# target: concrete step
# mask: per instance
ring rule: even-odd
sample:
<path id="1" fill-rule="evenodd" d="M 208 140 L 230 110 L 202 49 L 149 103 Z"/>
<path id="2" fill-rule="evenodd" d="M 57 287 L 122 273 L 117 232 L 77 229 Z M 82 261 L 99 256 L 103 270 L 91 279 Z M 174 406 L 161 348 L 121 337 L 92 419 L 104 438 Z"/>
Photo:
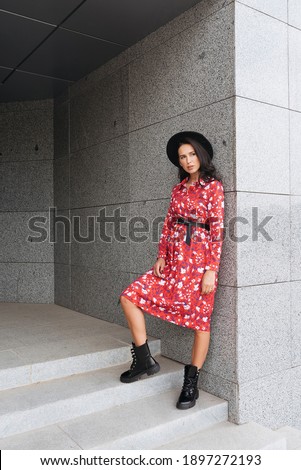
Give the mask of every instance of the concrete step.
<path id="1" fill-rule="evenodd" d="M 284 426 L 274 431 L 277 433 L 281 436 L 285 438 L 286 438 L 287 444 L 287 449 L 290 450 L 301 450 L 301 430 L 290 426 Z"/>
<path id="2" fill-rule="evenodd" d="M 160 372 L 151 377 L 144 376 L 137 382 L 130 384 L 122 384 L 119 379 L 121 373 L 128 368 L 129 364 L 125 364 L 77 375 L 17 388 L 0 392 L 0 438 L 42 427 L 80 416 L 96 412 L 132 401 L 144 396 L 148 396 L 163 392 L 175 386 L 180 387 L 184 370 L 182 365 L 163 357 L 157 357 L 161 367 Z"/>
<path id="3" fill-rule="evenodd" d="M 106 325 L 106 334 L 101 334 L 101 328 L 97 334 L 86 333 L 85 335 L 73 338 L 69 337 L 63 340 L 59 338 L 55 341 L 36 343 L 0 352 L 0 390 L 6 390 L 27 385 L 87 372 L 124 363 L 131 361 L 131 355 L 130 350 L 131 338 L 129 330 L 112 324 L 112 329 Z M 150 337 L 148 341 L 153 355 L 160 353 L 160 341 Z"/>
<path id="4" fill-rule="evenodd" d="M 174 440 L 157 448 L 161 450 L 166 449 L 188 450 L 193 449 L 213 450 L 217 449 L 230 450 L 246 450 L 251 449 L 262 450 L 266 449 L 283 450 L 287 449 L 285 436 L 254 422 L 239 425 L 227 421 L 215 424 L 194 434 L 189 434 L 182 438 Z"/>
<path id="5" fill-rule="evenodd" d="M 49 426 L 36 430 L 23 433 L 0 439 L 0 448 L 3 450 L 72 450 L 81 449 L 73 440 L 56 425 Z"/>
<path id="6" fill-rule="evenodd" d="M 155 386 L 155 376 L 135 384 L 123 384 L 123 391 L 118 394 L 121 402 L 123 393 L 127 394 L 127 390 L 134 401 L 122 404 L 116 402 L 115 406 L 105 410 L 80 417 L 60 423 L 55 426 L 49 426 L 42 429 L 17 435 L 4 439 L 0 439 L 0 449 L 7 449 L 137 449 L 155 449 L 176 437 L 183 438 L 189 433 L 195 432 L 226 420 L 228 416 L 228 402 L 201 390 L 199 398 L 195 407 L 189 410 L 178 410 L 175 406 L 181 388 L 177 379 L 177 387 L 166 391 L 161 390 L 162 384 L 158 381 L 156 395 L 146 396 Z M 138 386 L 144 387 L 137 393 Z M 137 399 L 138 395 L 145 398 Z M 180 375 L 182 379 L 182 365 Z M 109 399 L 109 392 L 105 399 Z"/>

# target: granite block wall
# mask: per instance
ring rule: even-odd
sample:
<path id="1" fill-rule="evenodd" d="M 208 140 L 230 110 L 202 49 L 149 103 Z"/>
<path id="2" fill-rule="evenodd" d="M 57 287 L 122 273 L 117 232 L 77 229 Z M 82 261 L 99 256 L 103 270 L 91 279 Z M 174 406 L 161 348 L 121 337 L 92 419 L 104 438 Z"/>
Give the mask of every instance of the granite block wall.
<path id="1" fill-rule="evenodd" d="M 300 62 L 301 56 L 301 3 L 293 0 L 283 0 L 262 2 L 258 0 L 242 0 L 235 3 L 236 83 L 236 169 L 237 215 L 244 218 L 244 224 L 237 224 L 237 231 L 242 240 L 237 243 L 237 346 L 238 422 L 242 423 L 253 419 L 273 429 L 287 424 L 301 428 L 300 376 L 301 366 L 300 357 L 301 305 L 300 288 L 301 276 L 300 223 L 301 185 L 300 159 L 301 141 Z M 258 232 L 256 228 L 262 222 L 265 230 Z"/>
<path id="2" fill-rule="evenodd" d="M 37 101 L 0 104 L 0 227 L 0 302 L 52 303 L 54 299 L 54 247 L 49 238 L 49 208 L 53 203 L 53 100 Z M 36 217 L 41 218 L 34 224 L 43 228 L 44 232 L 43 237 L 29 226 Z"/>

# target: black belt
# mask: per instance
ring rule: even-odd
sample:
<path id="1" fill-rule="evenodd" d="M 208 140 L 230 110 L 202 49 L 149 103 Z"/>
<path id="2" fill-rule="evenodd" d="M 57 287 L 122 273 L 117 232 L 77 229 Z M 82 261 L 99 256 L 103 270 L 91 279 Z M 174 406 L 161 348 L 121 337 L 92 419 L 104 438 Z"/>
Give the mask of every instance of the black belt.
<path id="1" fill-rule="evenodd" d="M 176 223 L 181 223 L 187 225 L 187 233 L 186 242 L 189 246 L 191 243 L 191 226 L 195 226 L 202 227 L 210 231 L 210 226 L 207 224 L 189 220 L 179 217 L 181 218 L 177 218 Z"/>

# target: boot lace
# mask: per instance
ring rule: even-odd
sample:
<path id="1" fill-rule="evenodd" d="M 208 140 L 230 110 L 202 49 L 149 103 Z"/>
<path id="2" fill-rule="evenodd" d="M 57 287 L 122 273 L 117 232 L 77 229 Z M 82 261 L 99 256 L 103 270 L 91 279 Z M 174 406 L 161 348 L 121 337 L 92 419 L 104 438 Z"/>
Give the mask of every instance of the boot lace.
<path id="1" fill-rule="evenodd" d="M 185 392 L 190 392 L 190 390 L 194 387 L 195 381 L 195 379 L 193 378 L 185 377 L 182 389 Z"/>
<path id="2" fill-rule="evenodd" d="M 132 347 L 131 350 L 132 359 L 132 363 L 130 367 L 131 370 L 135 368 L 137 361 L 137 356 L 136 356 L 134 347 Z"/>
<path id="3" fill-rule="evenodd" d="M 192 395 L 194 388 L 198 386 L 197 385 L 199 373 L 197 373 L 195 377 L 190 377 L 184 376 L 184 381 L 182 389 L 183 392 L 188 393 L 191 395 Z"/>

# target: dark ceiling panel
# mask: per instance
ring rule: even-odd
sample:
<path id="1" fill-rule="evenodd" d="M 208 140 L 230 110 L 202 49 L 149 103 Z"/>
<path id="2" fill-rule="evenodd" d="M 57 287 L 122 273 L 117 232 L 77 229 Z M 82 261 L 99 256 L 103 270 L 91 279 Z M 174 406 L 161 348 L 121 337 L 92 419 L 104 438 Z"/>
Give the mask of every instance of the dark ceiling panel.
<path id="1" fill-rule="evenodd" d="M 6 83 L 0 86 L 0 102 L 21 101 L 28 100 L 45 99 L 54 97 L 61 93 L 69 84 L 69 82 L 57 80 L 17 71 L 15 71 Z"/>
<path id="2" fill-rule="evenodd" d="M 82 32 L 99 38 L 126 45 L 131 45 L 166 23 L 170 20 L 199 2 L 201 0 L 103 0 L 87 0 L 62 26 L 73 30 Z"/>
<path id="3" fill-rule="evenodd" d="M 6 68 L 4 67 L 0 67 L 0 82 L 6 78 L 13 69 Z"/>
<path id="4" fill-rule="evenodd" d="M 75 8 L 84 0 L 0 0 L 0 9 L 9 11 L 32 18 L 47 22 L 52 24 L 57 25 Z"/>
<path id="5" fill-rule="evenodd" d="M 13 15 L 6 13 L 0 12 L 0 65 L 7 67 L 15 67 L 54 29 L 54 27 Z"/>
<path id="6" fill-rule="evenodd" d="M 67 80 L 76 81 L 125 49 L 124 47 L 119 46 L 101 41 L 84 35 L 58 28 L 55 33 L 36 50 L 22 65 L 19 69 Z"/>
<path id="7" fill-rule="evenodd" d="M 199 0 L 5 0 L 0 0 L 0 81 L 4 82 L 0 87 L 0 101 L 8 101 L 42 99 L 56 96 L 68 86 L 68 81 L 76 81 L 97 68 L 136 42 L 201 1 Z M 68 15 L 72 15 L 57 28 L 56 28 Z M 12 68 L 18 69 L 10 75 Z"/>

